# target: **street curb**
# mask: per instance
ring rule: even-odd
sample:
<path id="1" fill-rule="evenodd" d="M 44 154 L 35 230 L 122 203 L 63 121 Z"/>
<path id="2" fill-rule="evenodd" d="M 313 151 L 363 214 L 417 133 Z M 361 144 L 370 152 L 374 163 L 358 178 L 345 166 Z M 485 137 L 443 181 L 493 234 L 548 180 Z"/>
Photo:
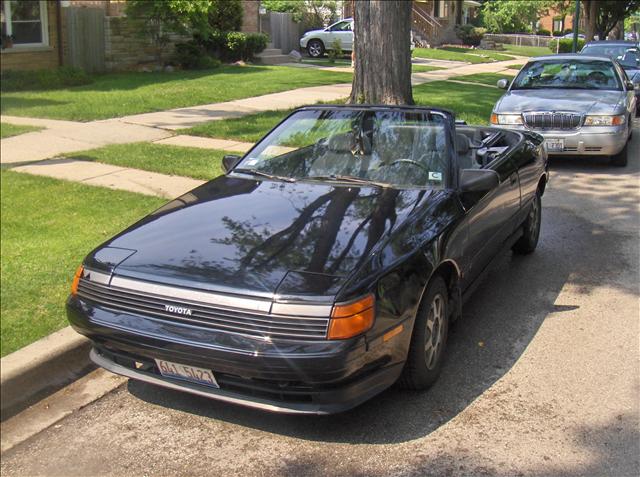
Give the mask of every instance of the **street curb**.
<path id="1" fill-rule="evenodd" d="M 89 359 L 90 341 L 76 332 L 71 327 L 67 327 L 6 356 L 0 360 L 0 387 L 1 401 L 0 410 L 1 414 L 0 420 L 5 420 L 66 385 L 95 368 Z"/>

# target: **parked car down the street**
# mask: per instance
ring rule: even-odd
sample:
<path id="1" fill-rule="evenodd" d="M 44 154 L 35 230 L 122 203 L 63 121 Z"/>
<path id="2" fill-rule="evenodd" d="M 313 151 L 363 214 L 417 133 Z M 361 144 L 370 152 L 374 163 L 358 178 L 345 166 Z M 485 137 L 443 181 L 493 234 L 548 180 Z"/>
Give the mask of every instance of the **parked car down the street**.
<path id="1" fill-rule="evenodd" d="M 629 81 L 620 65 L 616 62 L 605 57 L 576 54 L 564 54 L 532 58 L 525 64 L 511 83 L 506 79 L 498 80 L 498 87 L 508 90 L 496 103 L 490 118 L 491 124 L 522 131 L 534 131 L 544 136 L 546 149 L 550 155 L 589 155 L 610 156 L 613 165 L 626 167 L 628 151 L 627 145 L 632 133 L 633 121 L 636 116 L 636 101 L 633 84 Z"/>
<path id="2" fill-rule="evenodd" d="M 451 112 L 427 107 L 375 106 L 312 106 L 293 112 L 243 157 L 225 156 L 225 174 L 170 202 L 92 251 L 77 271 L 67 303 L 68 320 L 76 330 L 93 340 L 92 361 L 113 372 L 162 386 L 271 411 L 316 414 L 335 413 L 358 405 L 400 380 L 407 389 L 427 389 L 437 378 L 443 361 L 449 324 L 460 316 L 462 307 L 495 257 L 506 248 L 525 255 L 535 250 L 540 232 L 542 195 L 548 178 L 547 157 L 539 134 L 495 128 L 456 125 Z"/>
<path id="3" fill-rule="evenodd" d="M 634 84 L 634 88 L 636 99 L 636 115 L 640 114 L 640 47 L 637 42 L 629 41 L 594 41 L 586 44 L 583 48 L 580 53 L 592 56 L 604 56 L 617 61 L 624 70 L 628 78 Z"/>

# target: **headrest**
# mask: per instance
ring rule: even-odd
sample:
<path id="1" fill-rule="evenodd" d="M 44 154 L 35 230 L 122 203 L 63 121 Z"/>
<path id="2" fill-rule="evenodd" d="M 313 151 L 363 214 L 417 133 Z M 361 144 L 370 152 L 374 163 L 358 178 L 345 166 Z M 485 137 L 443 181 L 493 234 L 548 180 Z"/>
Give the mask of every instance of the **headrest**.
<path id="1" fill-rule="evenodd" d="M 465 135 L 461 133 L 456 133 L 456 150 L 458 154 L 464 155 L 468 153 L 471 148 L 471 143 L 469 138 Z"/>

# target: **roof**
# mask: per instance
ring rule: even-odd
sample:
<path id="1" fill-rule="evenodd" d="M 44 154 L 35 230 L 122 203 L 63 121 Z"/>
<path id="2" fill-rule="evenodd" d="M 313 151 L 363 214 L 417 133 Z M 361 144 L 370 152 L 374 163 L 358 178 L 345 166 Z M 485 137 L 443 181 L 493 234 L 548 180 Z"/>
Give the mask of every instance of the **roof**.
<path id="1" fill-rule="evenodd" d="M 581 61 L 586 61 L 595 60 L 606 61 L 611 62 L 612 61 L 609 57 L 605 56 L 590 55 L 578 53 L 563 53 L 565 54 L 548 55 L 531 58 L 530 57 L 529 61 L 547 60 L 562 60 L 575 59 Z"/>
<path id="2" fill-rule="evenodd" d="M 590 41 L 584 44 L 585 47 L 591 45 L 613 45 L 634 46 L 638 47 L 638 42 L 630 40 L 603 40 L 599 41 Z"/>

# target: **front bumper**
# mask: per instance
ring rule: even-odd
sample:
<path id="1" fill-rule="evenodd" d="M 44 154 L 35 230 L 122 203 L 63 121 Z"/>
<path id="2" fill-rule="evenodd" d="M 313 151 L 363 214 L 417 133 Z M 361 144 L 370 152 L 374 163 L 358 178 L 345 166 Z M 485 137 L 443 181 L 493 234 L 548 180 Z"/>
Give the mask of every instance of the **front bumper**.
<path id="1" fill-rule="evenodd" d="M 537 132 L 546 139 L 564 139 L 564 149 L 561 151 L 553 151 L 549 150 L 548 154 L 552 156 L 569 156 L 582 155 L 589 156 L 614 155 L 619 153 L 624 147 L 627 141 L 626 126 L 598 127 L 583 127 L 577 130 L 544 130 L 532 129 L 521 126 L 500 126 L 516 130 Z"/>
<path id="2" fill-rule="evenodd" d="M 373 350 L 362 336 L 347 340 L 326 341 L 294 340 L 268 341 L 255 337 L 198 328 L 110 310 L 92 305 L 71 296 L 67 303 L 67 315 L 74 329 L 92 340 L 94 347 L 90 358 L 97 364 L 115 373 L 169 388 L 177 389 L 223 401 L 270 411 L 300 414 L 328 414 L 348 410 L 371 398 L 393 384 L 402 372 L 403 359 L 398 359 L 397 344 L 400 340 L 379 344 Z M 219 384 L 219 389 L 160 376 L 154 359 L 161 359 L 212 370 Z M 408 333 L 403 342 L 411 337 Z"/>

